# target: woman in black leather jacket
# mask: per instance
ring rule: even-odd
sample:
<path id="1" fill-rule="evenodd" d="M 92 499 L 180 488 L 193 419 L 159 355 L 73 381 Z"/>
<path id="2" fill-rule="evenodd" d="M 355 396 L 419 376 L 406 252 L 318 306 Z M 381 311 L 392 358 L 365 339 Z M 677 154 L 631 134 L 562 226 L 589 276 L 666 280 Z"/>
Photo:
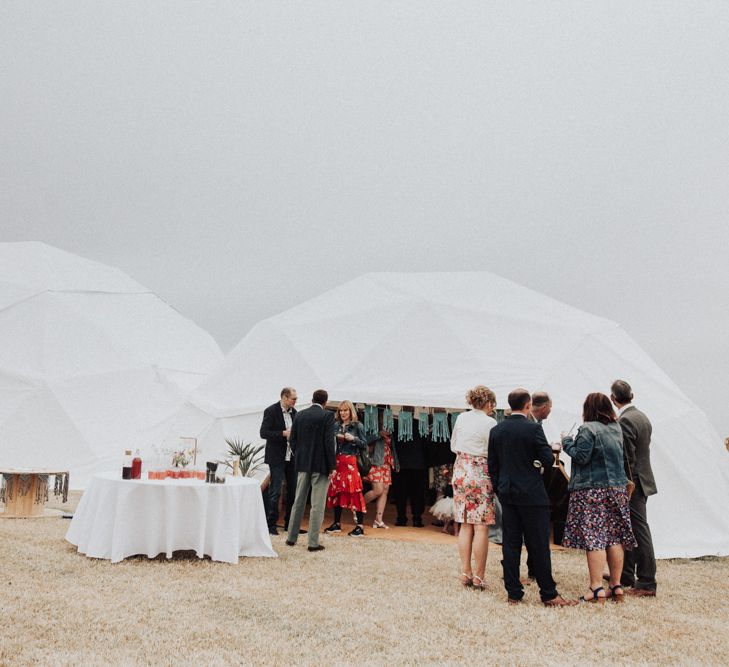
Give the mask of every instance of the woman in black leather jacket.
<path id="1" fill-rule="evenodd" d="M 363 425 L 359 422 L 356 410 L 350 401 L 342 401 L 339 405 L 336 419 L 338 424 L 336 460 L 336 469 L 327 494 L 327 506 L 334 509 L 334 522 L 324 531 L 328 533 L 341 532 L 341 515 L 343 507 L 355 511 L 356 527 L 347 534 L 357 537 L 364 535 L 363 522 L 366 506 L 362 492 L 363 486 L 357 463 L 357 453 L 367 447 Z"/>

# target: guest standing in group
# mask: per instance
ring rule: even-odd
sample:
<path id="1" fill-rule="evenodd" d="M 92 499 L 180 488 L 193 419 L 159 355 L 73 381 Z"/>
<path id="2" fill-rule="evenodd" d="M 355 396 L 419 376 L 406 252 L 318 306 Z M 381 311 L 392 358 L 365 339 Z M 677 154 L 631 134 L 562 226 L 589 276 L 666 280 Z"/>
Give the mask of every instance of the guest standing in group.
<path id="1" fill-rule="evenodd" d="M 590 593 L 580 597 L 580 601 L 604 602 L 608 595 L 601 584 L 606 561 L 609 569 L 609 591 L 612 598 L 620 603 L 624 598 L 624 590 L 620 582 L 624 557 L 624 548 L 632 549 L 636 544 L 631 527 L 630 512 L 626 487 L 627 481 L 623 460 L 623 436 L 609 398 L 601 393 L 591 393 L 586 397 L 583 407 L 583 423 L 575 436 L 565 435 L 562 439 L 563 450 L 573 459 L 569 486 L 570 496 L 563 545 L 586 551 L 590 583 Z"/>
<path id="2" fill-rule="evenodd" d="M 324 409 L 328 399 L 328 393 L 320 388 L 313 393 L 311 407 L 300 412 L 293 421 L 290 436 L 290 444 L 294 455 L 297 474 L 296 493 L 286 542 L 287 546 L 295 546 L 300 531 L 300 526 L 309 493 L 311 489 L 311 507 L 309 519 L 308 544 L 308 551 L 321 551 L 325 547 L 319 543 L 319 534 L 323 520 L 328 486 L 335 469 L 335 435 L 337 428 L 333 413 Z"/>
<path id="3" fill-rule="evenodd" d="M 550 397 L 547 392 L 539 391 L 531 394 L 531 408 L 528 416 L 528 420 L 541 425 L 544 420 L 548 418 L 552 408 L 552 402 Z M 552 466 L 545 466 L 543 470 L 542 480 L 547 490 L 549 489 L 549 483 L 552 472 Z M 535 580 L 531 556 L 527 552 L 527 575 L 530 582 Z M 550 500 L 550 511 L 551 509 L 551 498 Z"/>
<path id="4" fill-rule="evenodd" d="M 618 422 L 623 432 L 623 437 L 626 471 L 636 485 L 629 504 L 633 531 L 638 545 L 636 549 L 626 553 L 621 580 L 622 586 L 631 587 L 627 593 L 632 596 L 647 597 L 655 597 L 657 588 L 656 577 L 656 563 L 651 533 L 647 518 L 647 498 L 657 493 L 657 488 L 650 462 L 650 449 L 652 426 L 647 416 L 632 404 L 633 393 L 629 384 L 623 380 L 616 380 L 611 387 L 611 400 L 618 410 L 619 416 Z"/>
<path id="5" fill-rule="evenodd" d="M 528 390 L 519 388 L 512 391 L 507 398 L 512 414 L 490 431 L 488 451 L 488 468 L 494 488 L 501 502 L 503 525 L 503 561 L 504 583 L 510 604 L 519 604 L 525 593 L 519 574 L 522 544 L 525 543 L 532 560 L 535 575 L 543 604 L 550 607 L 573 606 L 577 601 L 566 600 L 559 595 L 552 575 L 549 533 L 549 500 L 540 473 L 540 468 L 553 464 L 553 455 L 541 425 L 527 421 L 531 406 L 531 398 Z"/>
<path id="6" fill-rule="evenodd" d="M 429 438 L 420 434 L 419 429 L 414 427 L 411 440 L 400 440 L 398 424 L 396 417 L 392 438 L 400 469 L 393 481 L 393 490 L 395 497 L 397 512 L 395 526 L 406 526 L 408 522 L 407 514 L 408 500 L 410 505 L 413 527 L 424 528 L 422 517 L 425 508 L 425 499 L 428 471 L 427 464 L 426 449 Z"/>
<path id="7" fill-rule="evenodd" d="M 492 485 L 490 480 L 487 461 L 489 434 L 497 421 L 492 417 L 496 404 L 495 394 L 487 387 L 479 385 L 467 392 L 466 401 L 473 409 L 458 415 L 451 436 L 451 450 L 456 453 L 452 482 L 453 490 L 454 520 L 461 525 L 458 535 L 458 548 L 462 566 L 461 584 L 483 591 L 488 548 L 488 526 L 495 523 Z M 476 567 L 472 569 L 472 556 Z"/>
<path id="8" fill-rule="evenodd" d="M 373 487 L 364 495 L 365 503 L 369 503 L 376 500 L 376 513 L 373 523 L 373 528 L 385 529 L 389 528 L 384 522 L 383 516 L 386 506 L 389 489 L 392 483 L 392 470 L 399 470 L 397 455 L 391 443 L 391 434 L 382 428 L 382 416 L 379 412 L 380 429 L 374 440 L 368 444 L 373 447 L 371 462 L 372 466 L 366 479 Z"/>
<path id="9" fill-rule="evenodd" d="M 269 480 L 266 511 L 269 534 L 278 535 L 277 525 L 281 492 L 284 481 L 286 485 L 285 520 L 285 530 L 287 530 L 296 490 L 296 472 L 289 441 L 292 423 L 296 413 L 297 392 L 294 388 L 286 387 L 281 390 L 280 400 L 265 409 L 260 429 L 260 437 L 266 440 L 264 461 L 269 467 L 270 476 Z"/>
<path id="10" fill-rule="evenodd" d="M 337 436 L 336 470 L 329 488 L 327 499 L 327 506 L 334 509 L 334 522 L 326 529 L 327 533 L 341 532 L 341 515 L 344 508 L 350 509 L 355 513 L 356 527 L 347 534 L 356 538 L 364 535 L 363 521 L 366 506 L 363 494 L 363 485 L 357 463 L 357 453 L 367 448 L 367 443 L 363 428 L 353 404 L 349 401 L 343 401 L 338 405 L 336 421 L 338 425 Z"/>

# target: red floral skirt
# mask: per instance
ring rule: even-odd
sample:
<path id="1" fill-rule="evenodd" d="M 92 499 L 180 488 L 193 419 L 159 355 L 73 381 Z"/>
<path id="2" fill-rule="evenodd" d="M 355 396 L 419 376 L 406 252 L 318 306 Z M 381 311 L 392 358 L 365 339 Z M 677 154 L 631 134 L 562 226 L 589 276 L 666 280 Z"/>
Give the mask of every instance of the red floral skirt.
<path id="1" fill-rule="evenodd" d="M 327 507 L 332 508 L 338 506 L 344 508 L 349 508 L 356 511 L 366 512 L 366 507 L 362 491 L 362 480 L 357 465 L 356 455 L 337 455 L 335 473 L 330 483 L 327 494 Z"/>
<path id="2" fill-rule="evenodd" d="M 388 486 L 392 484 L 392 475 L 391 471 L 395 466 L 394 458 L 389 443 L 389 439 L 385 439 L 384 460 L 383 465 L 379 466 L 372 466 L 366 479 L 371 483 L 381 483 Z"/>

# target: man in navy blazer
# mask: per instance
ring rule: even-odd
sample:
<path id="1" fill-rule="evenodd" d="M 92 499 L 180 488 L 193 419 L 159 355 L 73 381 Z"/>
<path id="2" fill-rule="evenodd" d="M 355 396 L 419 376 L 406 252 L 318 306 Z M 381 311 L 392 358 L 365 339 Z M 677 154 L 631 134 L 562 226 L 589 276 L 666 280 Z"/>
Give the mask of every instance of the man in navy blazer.
<path id="1" fill-rule="evenodd" d="M 260 437 L 266 440 L 264 462 L 269 466 L 270 478 L 268 489 L 268 502 L 266 510 L 269 534 L 278 535 L 277 527 L 279 503 L 283 483 L 286 479 L 285 530 L 287 529 L 295 495 L 296 483 L 295 465 L 288 442 L 293 419 L 297 412 L 294 406 L 297 400 L 297 392 L 294 388 L 286 387 L 281 390 L 279 401 L 265 409 L 260 430 Z"/>
<path id="2" fill-rule="evenodd" d="M 301 531 L 300 526 L 309 492 L 311 490 L 311 507 L 309 519 L 308 550 L 314 552 L 323 550 L 324 546 L 319 543 L 320 531 L 324 516 L 328 488 L 336 466 L 336 440 L 337 424 L 333 412 L 325 409 L 328 399 L 328 393 L 320 389 L 313 393 L 311 407 L 300 412 L 293 423 L 290 439 L 291 446 L 294 452 L 297 476 L 296 496 L 290 519 L 286 544 L 294 547 Z"/>
<path id="3" fill-rule="evenodd" d="M 559 595 L 552 575 L 549 533 L 550 502 L 541 475 L 542 468 L 552 465 L 553 455 L 540 424 L 528 420 L 531 408 L 531 397 L 527 389 L 515 389 L 507 397 L 513 414 L 492 429 L 489 435 L 488 456 L 488 469 L 493 486 L 502 506 L 503 538 L 502 546 L 504 582 L 510 604 L 519 604 L 525 592 L 519 575 L 522 544 L 525 543 L 532 561 L 533 571 L 540 589 L 540 597 L 546 607 L 572 606 L 578 602 L 566 600 Z"/>

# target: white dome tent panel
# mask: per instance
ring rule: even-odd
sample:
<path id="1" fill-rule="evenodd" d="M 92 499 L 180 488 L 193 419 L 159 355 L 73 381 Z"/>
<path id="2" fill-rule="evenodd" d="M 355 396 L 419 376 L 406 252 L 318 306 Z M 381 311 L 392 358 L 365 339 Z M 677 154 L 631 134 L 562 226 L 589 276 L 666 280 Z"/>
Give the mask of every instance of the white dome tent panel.
<path id="1" fill-rule="evenodd" d="M 53 392 L 46 386 L 38 389 L 18 403 L 10 414 L 3 414 L 0 424 L 0 445 L 2 449 L 1 459 L 4 466 L 23 468 L 37 468 L 41 469 L 56 468 L 60 470 L 67 469 L 72 461 L 74 474 L 85 474 L 94 459 L 93 448 L 58 402 Z"/>
<path id="2" fill-rule="evenodd" d="M 293 385 L 297 383 L 301 386 L 318 385 L 320 380 L 309 365 L 305 362 L 287 335 L 276 328 L 264 323 L 255 327 L 255 335 L 245 338 L 229 357 L 231 363 L 221 364 L 211 376 L 215 378 L 214 382 L 205 381 L 191 395 L 191 400 L 211 415 L 225 417 L 262 409 L 261 401 L 272 395 L 277 396 L 284 385 L 278 386 L 281 377 L 287 377 Z M 243 379 L 249 374 L 256 378 L 255 383 L 248 383 Z M 237 397 L 232 402 L 231 396 Z"/>
<path id="3" fill-rule="evenodd" d="M 634 404 L 649 416 L 653 427 L 651 446 L 651 462 L 658 486 L 658 494 L 649 499 L 648 510 L 656 554 L 662 557 L 695 557 L 705 555 L 729 554 L 729 516 L 719 508 L 729 507 L 729 461 L 720 444 L 720 439 L 701 410 L 690 401 L 655 363 L 623 330 L 619 329 L 590 336 L 563 362 L 553 377 L 545 379 L 545 386 L 552 395 L 557 407 L 544 425 L 550 439 L 556 439 L 567 415 L 562 412 L 567 404 L 581 407 L 586 394 L 597 391 L 608 393 L 611 381 L 617 378 L 628 378 L 635 395 Z M 577 423 L 582 423 L 579 411 L 575 416 Z M 600 377 L 609 378 L 604 382 L 599 382 Z M 565 388 L 558 393 L 556 387 Z"/>
<path id="4" fill-rule="evenodd" d="M 0 295 L 4 299 L 0 317 L 0 397 L 6 400 L 0 410 L 0 465 L 7 467 L 54 467 L 70 469 L 72 488 L 83 488 L 92 473 L 117 467 L 125 449 L 140 448 L 149 454 L 152 445 L 161 445 L 185 397 L 223 358 L 211 336 L 182 316 L 148 290 L 119 271 L 39 243 L 0 243 Z"/>

